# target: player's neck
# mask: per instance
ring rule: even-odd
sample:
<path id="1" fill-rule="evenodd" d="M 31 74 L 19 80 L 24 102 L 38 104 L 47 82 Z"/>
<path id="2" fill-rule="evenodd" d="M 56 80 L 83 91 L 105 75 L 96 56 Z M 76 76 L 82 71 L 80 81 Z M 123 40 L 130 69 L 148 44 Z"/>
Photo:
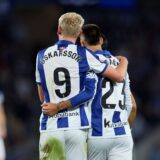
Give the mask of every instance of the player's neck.
<path id="1" fill-rule="evenodd" d="M 64 35 L 60 35 L 59 38 L 59 40 L 65 40 L 75 43 L 77 39 L 78 38 L 72 37 L 71 37 Z"/>
<path id="2" fill-rule="evenodd" d="M 102 50 L 102 49 L 101 45 L 95 45 L 93 46 L 94 45 L 86 47 L 88 48 L 94 52 L 98 50 Z"/>

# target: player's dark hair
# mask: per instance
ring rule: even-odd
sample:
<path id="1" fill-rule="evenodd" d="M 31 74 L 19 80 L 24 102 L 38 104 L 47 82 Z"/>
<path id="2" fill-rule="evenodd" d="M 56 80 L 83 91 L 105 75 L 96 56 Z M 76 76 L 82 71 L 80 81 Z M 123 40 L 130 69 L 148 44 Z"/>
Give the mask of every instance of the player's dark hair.
<path id="1" fill-rule="evenodd" d="M 106 37 L 102 32 L 101 36 L 103 39 L 102 49 L 105 50 L 107 50 L 108 44 L 108 42 Z"/>
<path id="2" fill-rule="evenodd" d="M 87 24 L 82 27 L 82 31 L 86 41 L 89 45 L 97 45 L 99 42 L 99 38 L 101 37 L 101 33 L 100 29 L 97 25 L 93 24 Z"/>
<path id="3" fill-rule="evenodd" d="M 85 41 L 90 45 L 97 45 L 99 42 L 100 37 L 102 37 L 104 41 L 105 47 L 104 47 L 106 50 L 106 45 L 107 41 L 105 36 L 101 31 L 99 27 L 100 26 L 98 26 L 94 24 L 87 24 L 83 26 L 82 29 L 83 34 L 85 38 Z M 103 44 L 102 47 L 103 49 Z"/>

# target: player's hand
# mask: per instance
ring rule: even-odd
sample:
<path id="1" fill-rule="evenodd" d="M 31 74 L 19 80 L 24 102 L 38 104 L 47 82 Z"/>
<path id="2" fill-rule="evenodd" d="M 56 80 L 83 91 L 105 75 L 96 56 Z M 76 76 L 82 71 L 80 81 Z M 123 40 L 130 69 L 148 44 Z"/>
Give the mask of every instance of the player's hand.
<path id="1" fill-rule="evenodd" d="M 122 56 L 116 56 L 116 58 L 118 58 L 120 62 L 122 61 L 126 61 L 124 62 L 128 64 L 128 61 L 126 57 Z"/>
<path id="2" fill-rule="evenodd" d="M 47 115 L 50 116 L 52 116 L 58 113 L 59 110 L 57 104 L 55 103 L 44 103 L 40 106 L 42 107 L 42 112 Z"/>

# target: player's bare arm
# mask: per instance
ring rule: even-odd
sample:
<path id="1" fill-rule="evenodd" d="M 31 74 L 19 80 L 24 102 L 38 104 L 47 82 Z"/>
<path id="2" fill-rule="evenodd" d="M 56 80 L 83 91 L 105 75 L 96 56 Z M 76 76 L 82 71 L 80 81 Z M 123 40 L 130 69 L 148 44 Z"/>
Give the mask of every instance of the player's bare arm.
<path id="1" fill-rule="evenodd" d="M 136 117 L 137 107 L 135 99 L 132 93 L 131 97 L 132 101 L 132 109 L 130 115 L 128 119 L 131 129 L 132 128 Z"/>
<path id="2" fill-rule="evenodd" d="M 118 58 L 120 62 L 118 66 L 116 67 L 118 68 L 114 68 L 110 66 L 108 66 L 106 70 L 103 74 L 103 76 L 104 76 L 114 81 L 121 82 L 119 81 L 123 81 L 124 78 L 127 70 L 128 65 L 128 61 L 127 58 L 126 58 L 122 56 L 117 56 L 117 58 Z"/>
<path id="3" fill-rule="evenodd" d="M 69 100 L 65 100 L 67 101 L 63 101 L 59 103 L 45 103 L 41 105 L 42 109 L 42 111 L 46 114 L 50 116 L 52 116 L 56 114 L 60 111 L 64 109 L 68 109 L 72 107 L 71 101 Z"/>
<path id="4" fill-rule="evenodd" d="M 38 88 L 38 93 L 40 102 L 43 103 L 44 101 L 44 95 L 43 91 L 42 86 L 38 84 L 37 86 Z"/>

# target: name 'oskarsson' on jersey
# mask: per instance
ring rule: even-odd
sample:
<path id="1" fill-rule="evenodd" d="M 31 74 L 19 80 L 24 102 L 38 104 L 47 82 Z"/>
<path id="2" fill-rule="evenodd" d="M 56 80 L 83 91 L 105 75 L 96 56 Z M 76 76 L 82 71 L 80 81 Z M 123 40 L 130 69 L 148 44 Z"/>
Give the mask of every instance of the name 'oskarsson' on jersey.
<path id="1" fill-rule="evenodd" d="M 45 55 L 44 56 L 41 60 L 41 64 L 43 64 L 48 60 L 51 58 L 58 57 L 63 57 L 61 56 L 65 57 L 66 57 L 66 56 L 71 58 L 78 62 L 82 59 L 81 58 L 78 54 L 71 51 L 63 50 L 64 49 L 60 49 L 53 52 L 50 52 Z"/>

